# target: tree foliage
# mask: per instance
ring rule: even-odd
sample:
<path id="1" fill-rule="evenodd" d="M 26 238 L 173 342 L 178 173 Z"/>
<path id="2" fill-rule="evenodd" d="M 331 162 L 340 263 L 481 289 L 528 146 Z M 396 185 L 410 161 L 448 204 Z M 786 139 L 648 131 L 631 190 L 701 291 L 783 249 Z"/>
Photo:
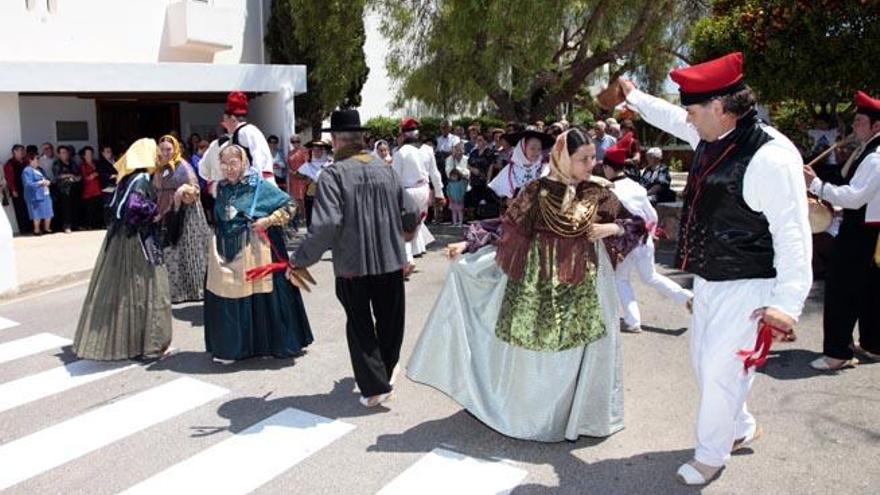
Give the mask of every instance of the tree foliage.
<path id="1" fill-rule="evenodd" d="M 417 99 L 448 113 L 471 111 L 488 97 L 504 118 L 522 120 L 550 119 L 561 105 L 592 100 L 585 92 L 587 83 L 599 75 L 608 63 L 611 73 L 637 71 L 643 79 L 658 85 L 696 17 L 706 7 L 703 0 L 520 0 L 516 2 L 490 0 L 370 0 L 383 15 L 382 29 L 391 46 L 388 68 L 389 75 L 400 83 L 398 101 Z"/>
<path id="2" fill-rule="evenodd" d="M 876 94 L 880 88 L 880 73 L 876 66 L 880 51 L 880 2 L 872 0 L 718 0 L 713 3 L 712 15 L 698 22 L 693 31 L 691 47 L 695 60 L 707 60 L 738 49 L 744 53 L 746 78 L 764 103 L 776 103 L 794 99 L 804 102 L 814 113 L 817 106 L 832 114 L 838 102 L 851 101 L 856 90 L 862 89 Z"/>
<path id="3" fill-rule="evenodd" d="M 349 108 L 359 106 L 361 99 L 360 93 L 369 73 L 363 49 L 366 37 L 364 26 L 365 0 L 327 0 L 320 2 L 304 0 L 273 0 L 271 16 L 269 20 L 265 40 L 271 63 L 306 65 L 307 77 L 307 93 L 297 96 L 295 101 L 298 127 L 310 126 L 315 136 L 323 121 L 336 107 Z"/>

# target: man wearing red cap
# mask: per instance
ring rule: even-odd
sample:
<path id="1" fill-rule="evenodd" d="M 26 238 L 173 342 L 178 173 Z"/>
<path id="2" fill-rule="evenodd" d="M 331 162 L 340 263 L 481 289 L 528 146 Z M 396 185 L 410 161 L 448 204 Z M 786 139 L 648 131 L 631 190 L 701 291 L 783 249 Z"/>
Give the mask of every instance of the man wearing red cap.
<path id="1" fill-rule="evenodd" d="M 628 254 L 617 266 L 615 270 L 616 281 L 623 317 L 621 331 L 631 333 L 641 333 L 641 317 L 635 294 L 629 280 L 631 273 L 635 270 L 643 282 L 664 296 L 673 300 L 683 307 L 691 301 L 693 294 L 670 279 L 656 272 L 654 260 L 655 256 L 653 239 L 658 220 L 658 214 L 649 199 L 647 190 L 631 178 L 626 173 L 633 141 L 633 133 L 627 133 L 616 143 L 606 150 L 603 162 L 603 176 L 614 184 L 612 190 L 628 212 L 645 220 L 648 231 L 645 241 Z"/>
<path id="2" fill-rule="evenodd" d="M 274 183 L 273 157 L 266 138 L 262 132 L 256 125 L 246 122 L 248 111 L 248 98 L 243 92 L 230 92 L 227 97 L 226 107 L 220 124 L 229 134 L 231 142 L 244 148 L 252 167 L 260 171 L 264 179 Z"/>
<path id="3" fill-rule="evenodd" d="M 876 249 L 880 232 L 880 138 L 880 100 L 872 98 L 860 90 L 855 97 L 856 113 L 853 123 L 853 134 L 860 144 L 841 170 L 845 185 L 833 185 L 820 180 L 812 169 L 805 167 L 804 174 L 809 190 L 818 197 L 844 209 L 843 220 L 835 241 L 825 286 L 823 323 L 824 333 L 823 356 L 813 361 L 810 366 L 821 371 L 837 370 L 855 365 L 854 349 L 875 360 L 880 360 L 880 271 Z M 859 326 L 860 344 L 854 344 L 852 333 L 857 321 Z"/>
<path id="4" fill-rule="evenodd" d="M 691 356 L 700 392 L 694 459 L 678 468 L 678 479 L 687 484 L 704 484 L 716 476 L 734 451 L 746 447 L 762 433 L 745 404 L 755 373 L 751 363 L 763 361 L 756 340 L 768 349 L 770 338 L 790 333 L 802 310 L 811 285 L 811 239 L 801 158 L 794 145 L 777 130 L 761 123 L 756 117 L 754 96 L 743 80 L 741 53 L 734 53 L 705 63 L 673 71 L 670 76 L 680 87 L 682 108 L 639 91 L 629 80 L 621 83 L 627 101 L 649 123 L 688 142 L 696 150 L 685 191 L 677 259 L 678 267 L 694 274 L 694 295 L 691 329 Z M 738 352 L 748 348 L 745 358 Z"/>
<path id="5" fill-rule="evenodd" d="M 420 206 L 422 220 L 427 214 L 431 193 L 430 186 L 434 186 L 434 203 L 444 203 L 442 177 L 436 164 L 436 160 L 432 149 L 427 146 L 422 146 L 419 137 L 420 122 L 414 118 L 408 117 L 401 120 L 400 129 L 403 144 L 393 153 L 393 167 L 400 178 L 401 183 L 413 200 Z M 406 243 L 407 265 L 406 271 L 407 275 L 415 269 L 414 257 L 423 254 L 428 246 L 434 239 L 427 227 L 422 222 L 414 239 Z"/>

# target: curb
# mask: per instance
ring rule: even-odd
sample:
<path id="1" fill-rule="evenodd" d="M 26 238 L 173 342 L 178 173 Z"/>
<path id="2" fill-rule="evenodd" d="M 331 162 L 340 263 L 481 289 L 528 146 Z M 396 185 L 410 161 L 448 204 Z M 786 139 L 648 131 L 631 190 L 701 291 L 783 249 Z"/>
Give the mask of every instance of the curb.
<path id="1" fill-rule="evenodd" d="M 0 303 L 9 301 L 65 285 L 88 279 L 94 269 L 90 268 L 62 275 L 53 276 L 27 282 L 17 287 L 17 289 L 0 294 Z"/>

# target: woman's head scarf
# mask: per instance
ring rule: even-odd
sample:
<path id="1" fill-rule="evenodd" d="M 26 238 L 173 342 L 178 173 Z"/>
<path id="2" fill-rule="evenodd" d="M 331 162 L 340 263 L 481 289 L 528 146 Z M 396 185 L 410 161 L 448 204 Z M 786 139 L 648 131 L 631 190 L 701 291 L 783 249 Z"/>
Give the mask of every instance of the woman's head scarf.
<path id="1" fill-rule="evenodd" d="M 178 140 L 174 136 L 167 134 L 159 138 L 159 144 L 166 141 L 172 144 L 172 158 L 163 164 L 160 156 L 159 158 L 159 167 L 170 166 L 173 170 L 182 159 L 182 155 L 181 146 Z M 157 157 L 158 153 L 158 147 L 157 150 Z"/>
<path id="2" fill-rule="evenodd" d="M 156 167 L 158 152 L 157 142 L 150 138 L 142 138 L 134 142 L 123 155 L 118 159 L 114 165 L 118 175 L 117 180 L 119 180 L 133 172 L 139 169 L 145 169 L 148 173 L 152 173 Z"/>

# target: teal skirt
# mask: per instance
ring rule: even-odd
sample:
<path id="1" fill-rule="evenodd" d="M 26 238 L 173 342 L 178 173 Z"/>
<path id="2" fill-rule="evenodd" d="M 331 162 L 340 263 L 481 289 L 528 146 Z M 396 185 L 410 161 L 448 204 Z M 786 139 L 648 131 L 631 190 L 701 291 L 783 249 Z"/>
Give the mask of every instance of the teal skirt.
<path id="1" fill-rule="evenodd" d="M 314 340 L 300 292 L 285 279 L 284 272 L 273 274 L 273 291 L 234 299 L 221 297 L 205 289 L 204 309 L 205 315 L 205 349 L 216 358 L 239 360 L 258 356 L 270 356 L 281 358 L 296 356 Z M 286 253 L 280 229 L 272 228 L 269 232 L 271 242 L 279 253 Z"/>

